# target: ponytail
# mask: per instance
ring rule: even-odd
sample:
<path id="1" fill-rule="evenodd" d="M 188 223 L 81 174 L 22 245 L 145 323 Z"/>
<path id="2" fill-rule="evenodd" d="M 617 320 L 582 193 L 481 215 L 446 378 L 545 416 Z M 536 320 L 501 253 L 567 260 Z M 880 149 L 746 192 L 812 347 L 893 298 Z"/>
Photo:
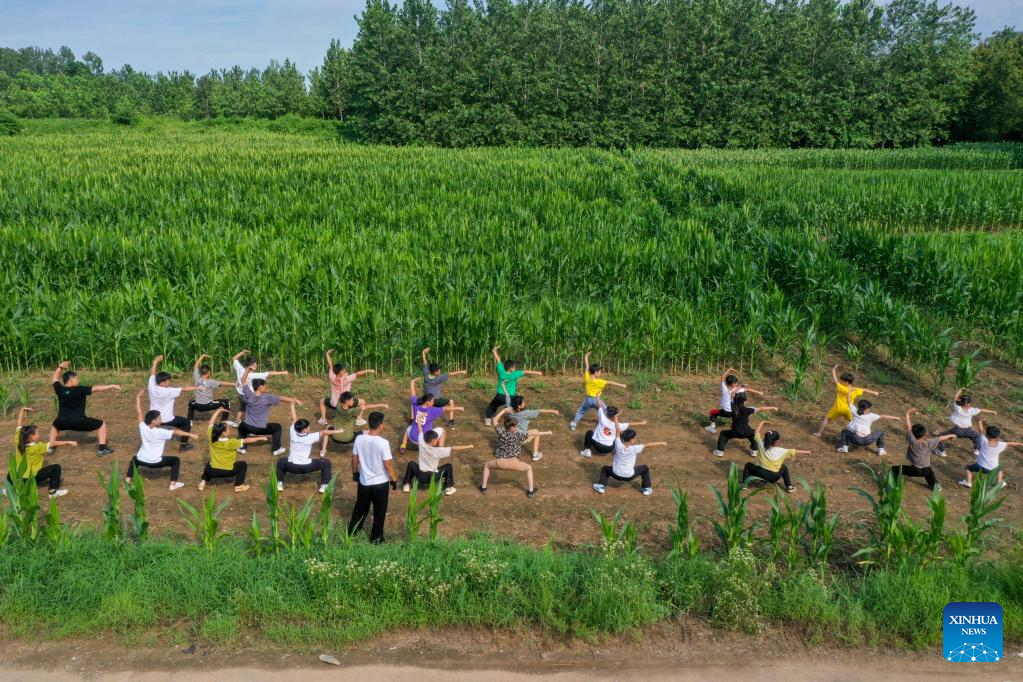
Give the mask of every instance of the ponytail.
<path id="1" fill-rule="evenodd" d="M 227 425 L 222 422 L 217 422 L 212 428 L 210 434 L 210 442 L 211 444 L 219 440 L 221 436 L 225 433 L 227 429 Z"/>
<path id="2" fill-rule="evenodd" d="M 34 435 L 37 431 L 37 427 L 34 425 L 25 425 L 19 428 L 18 436 L 17 449 L 20 455 L 25 456 L 28 438 Z"/>

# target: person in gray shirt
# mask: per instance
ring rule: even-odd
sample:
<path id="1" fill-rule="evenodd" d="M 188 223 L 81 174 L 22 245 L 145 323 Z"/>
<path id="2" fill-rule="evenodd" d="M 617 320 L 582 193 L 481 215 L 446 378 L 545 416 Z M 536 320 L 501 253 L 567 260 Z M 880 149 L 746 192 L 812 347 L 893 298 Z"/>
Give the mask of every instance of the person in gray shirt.
<path id="1" fill-rule="evenodd" d="M 533 448 L 532 458 L 534 462 L 542 458 L 542 453 L 539 449 L 540 435 L 550 435 L 551 432 L 530 431 L 529 426 L 531 420 L 537 418 L 542 414 L 558 414 L 558 410 L 550 409 L 526 409 L 524 397 L 520 395 L 510 396 L 506 384 L 502 381 L 502 388 L 506 398 L 506 407 L 496 414 L 494 419 L 499 423 L 506 416 L 516 423 L 517 430 L 521 433 L 536 437 L 532 440 Z"/>
<path id="2" fill-rule="evenodd" d="M 905 421 L 907 429 L 907 459 L 909 463 L 899 466 L 893 466 L 892 471 L 896 476 L 923 477 L 931 490 L 940 490 L 941 486 L 937 482 L 931 466 L 931 457 L 938 448 L 942 442 L 956 438 L 955 434 L 931 438 L 925 438 L 928 429 L 922 424 L 912 424 L 911 417 L 919 410 L 912 408 L 905 413 Z"/>
<path id="3" fill-rule="evenodd" d="M 437 363 L 428 362 L 428 354 L 431 348 L 427 347 L 422 350 L 422 376 L 425 393 L 434 396 L 433 406 L 443 408 L 447 406 L 455 406 L 454 401 L 442 396 L 443 384 L 447 382 L 451 376 L 467 374 L 466 369 L 442 374 L 441 366 Z M 447 423 L 449 427 L 454 425 L 453 412 L 449 412 L 450 418 Z"/>
<path id="4" fill-rule="evenodd" d="M 240 382 L 243 386 L 243 395 L 246 406 L 245 418 L 238 427 L 239 434 L 243 439 L 250 436 L 267 435 L 271 437 L 274 457 L 282 455 L 287 451 L 281 446 L 282 428 L 281 423 L 269 422 L 270 408 L 282 402 L 302 405 L 302 401 L 297 399 L 268 393 L 265 379 L 253 379 L 250 388 L 247 382 L 250 368 L 246 368 Z M 240 453 L 245 454 L 245 450 L 239 450 Z"/>
<path id="5" fill-rule="evenodd" d="M 209 360 L 210 356 L 202 353 L 196 360 L 193 367 L 193 382 L 197 388 L 188 404 L 188 421 L 194 420 L 196 412 L 208 413 L 221 409 L 230 410 L 230 402 L 226 399 L 215 399 L 215 393 L 222 383 L 212 378 L 211 365 L 202 363 L 204 359 Z"/>

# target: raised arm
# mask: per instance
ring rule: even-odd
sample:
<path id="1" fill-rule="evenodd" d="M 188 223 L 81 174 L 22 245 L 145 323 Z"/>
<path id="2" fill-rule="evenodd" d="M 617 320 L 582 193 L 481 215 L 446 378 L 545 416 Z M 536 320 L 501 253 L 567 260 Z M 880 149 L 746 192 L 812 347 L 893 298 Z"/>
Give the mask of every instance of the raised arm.
<path id="1" fill-rule="evenodd" d="M 196 359 L 193 366 L 194 370 L 198 371 L 203 359 L 208 359 L 211 357 L 206 354 L 200 354 Z"/>
<path id="2" fill-rule="evenodd" d="M 907 431 L 911 431 L 912 429 L 911 416 L 919 411 L 915 408 L 911 408 L 906 411 L 905 416 L 905 423 Z"/>
<path id="3" fill-rule="evenodd" d="M 219 417 L 220 417 L 222 413 L 227 413 L 230 411 L 222 407 L 213 412 L 210 418 L 210 424 L 215 424 L 220 421 Z"/>
<path id="4" fill-rule="evenodd" d="M 982 417 L 978 419 L 978 424 L 979 430 L 981 434 L 984 434 L 986 430 L 986 425 L 984 420 Z"/>
<path id="5" fill-rule="evenodd" d="M 140 389 L 136 394 L 136 398 L 135 402 L 136 412 L 137 421 L 141 423 L 144 418 L 144 413 L 142 407 L 142 397 L 147 393 L 146 389 Z"/>
<path id="6" fill-rule="evenodd" d="M 332 355 L 335 349 L 328 349 L 325 355 L 326 361 L 328 368 L 332 369 L 334 365 Z"/>
<path id="7" fill-rule="evenodd" d="M 492 353 L 496 363 L 501 363 L 502 361 L 498 351 L 500 347 L 499 345 L 492 347 Z"/>
<path id="8" fill-rule="evenodd" d="M 723 383 L 725 382 L 729 374 L 737 373 L 733 367 L 728 367 L 722 374 L 720 378 L 720 382 Z"/>
<path id="9" fill-rule="evenodd" d="M 956 402 L 961 396 L 965 388 L 959 387 L 956 391 L 949 403 L 949 407 Z"/>
<path id="10" fill-rule="evenodd" d="M 615 440 L 620 438 L 621 429 L 620 425 L 619 416 L 616 414 L 614 418 L 615 432 Z"/>
<path id="11" fill-rule="evenodd" d="M 251 367 L 246 367 L 244 371 L 240 380 L 240 385 L 244 387 L 248 387 L 248 378 L 251 372 Z"/>
<path id="12" fill-rule="evenodd" d="M 151 366 L 151 376 L 155 376 L 159 368 L 159 366 L 164 359 L 164 355 L 161 354 L 154 357 Z"/>
<path id="13" fill-rule="evenodd" d="M 243 349 L 232 357 L 232 362 L 240 362 L 241 357 L 251 352 L 247 349 Z"/>
<path id="14" fill-rule="evenodd" d="M 68 369 L 70 365 L 70 361 L 66 360 L 59 363 L 52 376 L 52 382 L 60 382 L 62 373 Z"/>
<path id="15" fill-rule="evenodd" d="M 831 375 L 833 379 L 833 382 L 837 385 L 841 383 L 838 376 L 837 371 L 839 365 L 834 365 L 831 370 Z"/>
<path id="16" fill-rule="evenodd" d="M 292 424 L 298 421 L 296 406 L 294 402 L 289 402 L 289 406 L 291 417 Z"/>
<path id="17" fill-rule="evenodd" d="M 428 354 L 430 350 L 430 347 L 426 347 L 422 350 L 421 355 L 422 361 L 422 365 L 428 365 Z"/>
<path id="18" fill-rule="evenodd" d="M 584 375 L 588 374 L 588 370 L 590 363 L 590 352 L 588 351 L 584 354 L 583 367 L 583 373 Z"/>
<path id="19" fill-rule="evenodd" d="M 34 411 L 32 407 L 22 406 L 19 411 L 17 419 L 16 428 L 20 429 L 24 424 L 24 420 L 26 412 Z"/>
<path id="20" fill-rule="evenodd" d="M 758 439 L 761 435 L 763 429 L 766 425 L 771 424 L 771 421 L 765 419 L 758 423 L 755 430 L 754 437 Z"/>
<path id="21" fill-rule="evenodd" d="M 410 398 L 417 398 L 416 388 L 416 384 L 419 378 L 420 377 L 414 377 L 410 382 L 409 388 L 409 392 Z"/>
<path id="22" fill-rule="evenodd" d="M 493 418 L 493 424 L 500 424 L 502 419 L 507 413 L 511 411 L 510 407 L 506 405 L 506 406 L 501 409 Z"/>

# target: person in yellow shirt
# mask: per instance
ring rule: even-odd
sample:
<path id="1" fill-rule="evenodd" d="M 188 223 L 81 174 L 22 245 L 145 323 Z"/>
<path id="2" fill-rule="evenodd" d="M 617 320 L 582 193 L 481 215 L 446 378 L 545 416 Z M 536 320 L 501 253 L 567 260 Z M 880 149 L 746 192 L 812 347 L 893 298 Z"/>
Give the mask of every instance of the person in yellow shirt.
<path id="1" fill-rule="evenodd" d="M 570 430 L 574 431 L 579 423 L 590 409 L 599 409 L 599 399 L 606 386 L 614 386 L 624 389 L 628 387 L 624 384 L 602 379 L 603 369 L 598 363 L 590 364 L 590 355 L 588 351 L 584 357 L 583 369 L 584 373 L 585 397 L 583 402 L 569 425 Z"/>
<path id="2" fill-rule="evenodd" d="M 836 397 L 833 405 L 821 423 L 819 428 L 814 435 L 819 438 L 823 437 L 824 431 L 830 421 L 843 421 L 848 422 L 853 418 L 849 406 L 851 404 L 855 404 L 858 398 L 864 394 L 879 396 L 879 392 L 859 387 L 853 387 L 854 375 L 847 371 L 840 376 L 837 374 L 838 364 L 832 368 L 832 375 L 836 388 Z"/>
<path id="3" fill-rule="evenodd" d="M 756 463 L 750 462 L 746 463 L 742 472 L 743 488 L 747 487 L 749 479 L 756 478 L 772 484 L 782 478 L 787 494 L 795 491 L 787 465 L 786 460 L 796 455 L 810 455 L 811 451 L 803 450 L 787 449 L 777 446 L 781 438 L 779 432 L 772 430 L 762 436 L 761 432 L 764 426 L 772 422 L 765 420 L 758 424 L 754 436 L 757 447 L 757 456 Z"/>
<path id="4" fill-rule="evenodd" d="M 213 478 L 235 478 L 234 492 L 239 493 L 248 490 L 250 486 L 245 483 L 248 464 L 244 461 L 237 461 L 237 450 L 248 444 L 269 441 L 269 436 L 256 436 L 245 438 L 229 438 L 225 437 L 232 422 L 219 420 L 229 410 L 220 407 L 211 417 L 208 429 L 208 441 L 210 453 L 210 461 L 206 463 L 198 488 L 201 492 Z"/>
<path id="5" fill-rule="evenodd" d="M 35 424 L 25 425 L 24 422 L 26 413 L 34 410 L 28 407 L 22 407 L 19 411 L 15 435 L 15 460 L 17 469 L 25 466 L 23 479 L 34 477 L 37 484 L 47 484 L 50 498 L 60 497 L 67 494 L 67 490 L 60 488 L 62 469 L 59 464 L 44 465 L 44 458 L 52 449 L 62 446 L 77 447 L 77 441 L 40 441 L 39 429 Z M 12 481 L 11 475 L 15 472 L 8 472 L 7 480 Z"/>

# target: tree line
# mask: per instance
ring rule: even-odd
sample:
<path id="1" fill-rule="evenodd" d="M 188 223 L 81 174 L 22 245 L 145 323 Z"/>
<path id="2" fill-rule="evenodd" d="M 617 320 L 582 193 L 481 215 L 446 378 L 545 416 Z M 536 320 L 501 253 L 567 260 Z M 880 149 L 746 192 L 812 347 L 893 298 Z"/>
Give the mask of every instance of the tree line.
<path id="1" fill-rule="evenodd" d="M 426 0 L 367 0 L 350 50 L 333 40 L 321 65 L 304 76 L 291 61 L 271 62 L 264 70 L 233 67 L 198 76 L 187 71 L 146 74 L 126 66 L 108 72 L 92 51 L 78 58 L 68 49 L 0 48 L 0 105 L 21 117 L 106 117 L 119 110 L 192 119 L 223 117 L 275 117 L 292 114 L 338 119 L 347 135 L 366 142 L 454 146 L 505 145 L 874 147 L 915 145 L 952 140 L 1023 140 L 1023 34 L 1008 29 L 976 43 L 973 11 L 931 0 L 895 0 L 883 5 L 871 0 L 449 0 L 443 10 Z"/>

